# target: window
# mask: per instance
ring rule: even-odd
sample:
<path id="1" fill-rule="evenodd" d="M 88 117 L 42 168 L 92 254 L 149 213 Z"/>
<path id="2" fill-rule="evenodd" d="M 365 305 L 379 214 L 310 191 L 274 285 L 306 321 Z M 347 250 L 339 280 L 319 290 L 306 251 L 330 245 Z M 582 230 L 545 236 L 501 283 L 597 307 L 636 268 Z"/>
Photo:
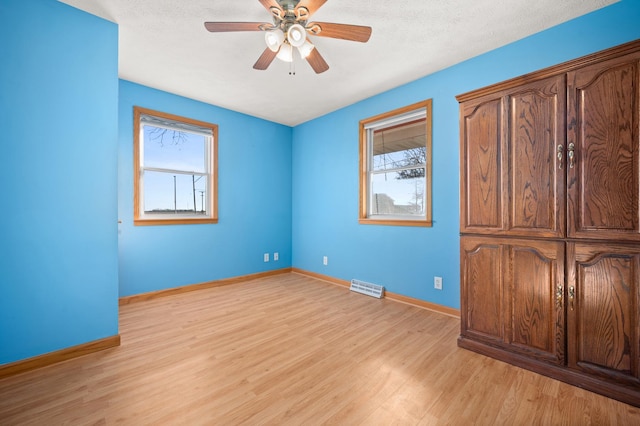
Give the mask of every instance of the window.
<path id="1" fill-rule="evenodd" d="M 138 107 L 134 107 L 134 224 L 139 225 L 210 223 L 217 223 L 217 129 L 216 125 Z"/>
<path id="2" fill-rule="evenodd" d="M 431 135 L 432 103 L 430 99 L 425 101 L 360 121 L 360 223 L 369 224 L 416 226 L 431 226 Z"/>

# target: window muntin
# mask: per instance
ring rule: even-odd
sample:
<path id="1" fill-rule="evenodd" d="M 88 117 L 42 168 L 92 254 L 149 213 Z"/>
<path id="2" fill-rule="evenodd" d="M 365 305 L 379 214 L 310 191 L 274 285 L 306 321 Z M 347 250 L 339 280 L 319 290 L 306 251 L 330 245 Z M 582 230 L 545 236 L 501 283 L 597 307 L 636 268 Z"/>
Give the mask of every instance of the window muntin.
<path id="1" fill-rule="evenodd" d="M 196 223 L 217 223 L 217 129 L 216 125 L 137 107 L 134 107 L 134 224 L 139 225 L 150 225 Z"/>
<path id="2" fill-rule="evenodd" d="M 431 99 L 423 102 L 360 121 L 360 154 L 361 162 L 360 185 L 360 223 L 396 225 L 431 226 Z"/>

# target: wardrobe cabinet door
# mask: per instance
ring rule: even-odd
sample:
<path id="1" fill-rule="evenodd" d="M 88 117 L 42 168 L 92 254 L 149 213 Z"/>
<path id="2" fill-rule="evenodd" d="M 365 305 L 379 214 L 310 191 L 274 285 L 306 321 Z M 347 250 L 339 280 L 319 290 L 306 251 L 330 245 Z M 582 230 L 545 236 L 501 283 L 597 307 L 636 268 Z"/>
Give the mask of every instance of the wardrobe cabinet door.
<path id="1" fill-rule="evenodd" d="M 507 190 L 507 165 L 504 130 L 504 100 L 498 95 L 463 103 L 460 107 L 461 155 L 461 205 L 460 228 L 462 233 L 496 234 L 506 230 L 508 195 Z"/>
<path id="2" fill-rule="evenodd" d="M 510 197 L 509 210 L 509 235 L 562 238 L 565 234 L 565 140 L 566 94 L 565 75 L 563 74 L 525 85 L 508 94 L 508 114 L 509 192 Z"/>
<path id="3" fill-rule="evenodd" d="M 640 320 L 638 313 L 640 299 L 638 291 L 640 283 L 640 246 L 617 244 L 569 243 L 567 249 L 567 283 L 568 295 L 567 304 L 568 340 L 569 344 L 568 353 L 569 367 L 619 383 L 627 385 L 640 391 L 640 360 L 639 356 L 640 334 Z"/>
<path id="4" fill-rule="evenodd" d="M 500 344 L 504 341 L 505 317 L 505 298 L 503 292 L 503 269 L 504 247 L 500 242 L 490 238 L 461 237 L 461 335 L 477 341 Z"/>
<path id="5" fill-rule="evenodd" d="M 505 272 L 509 298 L 509 319 L 506 334 L 508 343 L 514 351 L 542 361 L 563 365 L 565 361 L 565 332 L 564 309 L 565 302 L 564 281 L 564 242 L 514 240 L 509 242 L 507 268 Z"/>
<path id="6" fill-rule="evenodd" d="M 568 112 L 567 135 L 569 216 L 568 225 L 568 236 L 577 238 L 640 241 L 639 177 L 640 153 L 639 117 L 640 113 L 640 52 L 603 62 L 568 73 Z"/>

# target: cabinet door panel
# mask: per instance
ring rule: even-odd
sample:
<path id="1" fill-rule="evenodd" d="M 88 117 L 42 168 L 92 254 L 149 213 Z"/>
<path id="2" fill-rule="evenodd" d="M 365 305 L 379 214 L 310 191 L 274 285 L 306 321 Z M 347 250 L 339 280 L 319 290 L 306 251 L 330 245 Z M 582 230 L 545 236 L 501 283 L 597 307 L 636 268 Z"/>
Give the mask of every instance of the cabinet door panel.
<path id="1" fill-rule="evenodd" d="M 640 337 L 640 326 L 637 312 L 639 304 L 638 288 L 640 281 L 640 248 L 636 245 L 570 243 L 568 251 L 568 279 L 567 286 L 569 290 L 568 311 L 568 335 L 570 344 L 569 366 L 593 374 L 636 386 L 640 386 L 640 357 L 639 353 Z"/>
<path id="2" fill-rule="evenodd" d="M 503 279 L 502 270 L 503 249 L 502 245 L 492 240 L 469 237 L 461 237 L 461 273 L 462 277 L 461 320 L 462 336 L 473 337 L 480 340 L 502 342 L 504 337 L 503 297 L 502 286 Z"/>
<path id="3" fill-rule="evenodd" d="M 557 364 L 564 364 L 564 327 L 564 242 L 512 241 L 509 247 L 509 274 L 507 281 L 510 285 L 510 310 L 511 326 L 509 332 L 509 342 L 518 351 L 539 359 Z"/>
<path id="4" fill-rule="evenodd" d="M 565 208 L 564 200 L 565 192 L 564 165 L 565 109 L 566 89 L 564 75 L 545 79 L 522 87 L 508 95 L 509 111 L 508 131 L 510 163 L 509 169 L 510 201 L 510 234 L 525 236 L 538 236 L 563 237 L 565 230 Z"/>
<path id="5" fill-rule="evenodd" d="M 504 142 L 502 121 L 504 115 L 502 97 L 497 97 L 461 105 L 461 228 L 461 232 L 492 233 L 505 229 L 506 188 L 505 183 L 506 169 L 503 157 L 505 150 L 503 146 Z"/>
<path id="6" fill-rule="evenodd" d="M 574 147 L 574 167 L 568 169 L 569 221 L 568 233 L 571 237 L 640 241 L 639 174 L 640 155 L 639 134 L 640 94 L 640 76 L 638 62 L 640 55 L 635 54 L 580 69 L 568 74 L 568 148 Z"/>

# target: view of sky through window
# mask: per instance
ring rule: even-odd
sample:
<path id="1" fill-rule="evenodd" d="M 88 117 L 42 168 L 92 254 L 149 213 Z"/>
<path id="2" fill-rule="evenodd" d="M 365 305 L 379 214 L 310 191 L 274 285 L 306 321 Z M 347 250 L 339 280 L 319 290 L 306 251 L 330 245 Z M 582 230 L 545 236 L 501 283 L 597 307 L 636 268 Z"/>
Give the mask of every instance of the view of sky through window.
<path id="1" fill-rule="evenodd" d="M 143 150 L 144 178 L 144 211 L 157 213 L 166 212 L 190 212 L 205 213 L 207 206 L 207 181 L 206 177 L 207 169 L 207 136 L 182 130 L 169 129 L 147 124 L 143 126 L 144 146 Z"/>

